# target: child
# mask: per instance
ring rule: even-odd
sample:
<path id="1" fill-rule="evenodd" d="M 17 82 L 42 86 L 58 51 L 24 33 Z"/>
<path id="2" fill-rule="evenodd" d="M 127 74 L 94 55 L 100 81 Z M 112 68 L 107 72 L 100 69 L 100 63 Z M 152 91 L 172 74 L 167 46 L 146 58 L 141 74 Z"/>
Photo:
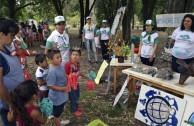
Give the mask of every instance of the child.
<path id="1" fill-rule="evenodd" d="M 46 79 L 47 85 L 49 88 L 49 98 L 53 103 L 53 110 L 54 122 L 56 126 L 64 125 L 69 123 L 69 120 L 63 121 L 61 121 L 61 115 L 63 111 L 65 104 L 68 98 L 68 93 L 67 95 L 68 90 L 67 86 L 66 88 L 67 82 L 66 76 L 62 67 L 61 66 L 62 60 L 61 55 L 59 50 L 53 50 L 49 49 L 48 52 L 47 57 L 50 59 L 51 63 L 49 69 L 48 75 Z"/>
<path id="2" fill-rule="evenodd" d="M 43 38 L 42 34 L 43 30 L 41 26 L 42 25 L 38 25 L 38 36 L 39 42 L 41 42 Z"/>
<path id="3" fill-rule="evenodd" d="M 51 32 L 51 30 L 49 28 L 48 24 L 45 23 L 44 25 L 43 34 L 43 45 L 45 46 L 46 45 L 46 41 L 49 36 L 50 36 Z"/>
<path id="4" fill-rule="evenodd" d="M 14 40 L 13 41 L 12 47 L 13 51 L 11 54 L 11 56 L 15 56 L 14 55 L 18 56 L 20 63 L 22 67 L 24 76 L 25 76 L 25 80 L 29 80 L 31 78 L 29 73 L 26 71 L 24 70 L 26 69 L 28 64 L 27 65 L 27 61 L 26 56 L 38 54 L 37 53 L 36 51 L 29 52 L 27 49 L 27 46 L 24 41 L 21 35 L 22 33 L 22 29 L 21 25 L 17 25 L 19 26 L 19 31 L 16 35 Z"/>
<path id="5" fill-rule="evenodd" d="M 14 38 L 13 43 L 14 47 L 11 48 L 14 49 L 11 55 L 17 55 L 19 59 L 20 63 L 22 67 L 22 69 L 25 69 L 27 67 L 27 63 L 26 56 L 29 56 L 30 54 L 31 53 L 27 50 L 27 46 L 24 41 L 21 35 L 22 35 L 22 29 L 21 25 L 18 25 L 19 29 L 19 31 L 15 36 L 15 40 Z"/>
<path id="6" fill-rule="evenodd" d="M 47 70 L 48 63 L 47 65 L 46 55 L 41 53 L 39 55 L 38 53 L 35 57 L 35 61 L 38 66 L 37 70 L 36 71 L 35 75 L 37 82 L 37 83 L 39 86 L 39 87 L 40 92 L 39 90 L 40 97 L 41 102 L 43 100 L 41 99 L 48 97 L 48 91 L 49 91 L 47 86 L 46 83 L 46 77 L 48 73 L 48 68 Z"/>
<path id="7" fill-rule="evenodd" d="M 70 80 L 74 80 L 78 81 L 78 80 L 80 76 L 80 65 L 78 61 L 79 60 L 81 55 L 81 51 L 80 49 L 76 47 L 71 50 L 71 61 L 68 62 L 65 66 L 65 71 L 68 76 L 68 84 Z M 71 112 L 73 113 L 73 115 L 78 117 L 82 115 L 83 108 L 79 108 L 78 105 L 80 91 L 79 90 L 79 84 L 80 83 L 76 82 L 71 83 L 70 81 L 71 91 L 69 92 L 69 96 Z"/>
<path id="8" fill-rule="evenodd" d="M 23 82 L 20 85 L 10 92 L 11 102 L 12 100 L 13 106 L 13 110 L 10 109 L 9 113 L 8 111 L 8 120 L 11 121 L 18 120 L 18 125 L 21 126 L 41 126 L 41 124 L 43 124 L 47 122 L 47 117 L 43 116 L 38 107 L 33 104 L 36 103 L 38 99 L 38 88 L 37 84 L 33 81 L 32 80 L 28 80 Z"/>
<path id="9" fill-rule="evenodd" d="M 33 45 L 33 33 L 32 29 L 30 25 L 27 25 L 28 29 L 28 38 L 27 39 L 28 47 L 32 47 Z"/>

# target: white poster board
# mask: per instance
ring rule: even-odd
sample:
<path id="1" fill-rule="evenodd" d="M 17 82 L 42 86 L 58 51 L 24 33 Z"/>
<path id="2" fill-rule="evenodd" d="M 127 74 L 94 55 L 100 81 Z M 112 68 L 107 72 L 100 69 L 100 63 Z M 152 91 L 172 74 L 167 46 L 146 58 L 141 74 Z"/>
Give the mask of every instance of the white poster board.
<path id="1" fill-rule="evenodd" d="M 181 126 L 193 126 L 194 124 L 194 97 L 193 96 L 187 95 L 185 93 L 184 98 L 187 102 L 185 109 L 184 115 L 182 121 Z"/>
<path id="2" fill-rule="evenodd" d="M 186 100 L 180 98 L 170 94 L 154 88 L 147 86 L 143 85 L 142 84 L 137 106 L 136 108 L 135 117 L 135 118 L 141 121 L 150 126 L 160 126 L 158 125 L 167 126 L 181 126 L 181 123 L 184 111 L 185 110 Z"/>
<path id="3" fill-rule="evenodd" d="M 164 14 L 156 15 L 157 28 L 158 27 L 179 27 L 181 24 L 183 18 L 185 14 L 188 14 L 186 13 L 178 13 L 176 14 Z M 194 13 L 189 13 L 192 14 L 194 15 Z"/>
<path id="4" fill-rule="evenodd" d="M 117 13 L 114 19 L 113 24 L 111 30 L 111 34 L 114 35 L 116 34 L 116 31 L 120 22 L 121 20 L 122 22 L 121 17 L 122 19 L 122 13 L 124 15 L 126 7 L 120 7 L 117 11 Z"/>

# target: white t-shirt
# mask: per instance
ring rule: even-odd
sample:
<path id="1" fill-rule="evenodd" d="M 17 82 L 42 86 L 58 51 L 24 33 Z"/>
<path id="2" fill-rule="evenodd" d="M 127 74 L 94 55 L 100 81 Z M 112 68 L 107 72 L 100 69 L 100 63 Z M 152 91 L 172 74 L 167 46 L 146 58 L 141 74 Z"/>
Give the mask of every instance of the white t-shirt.
<path id="1" fill-rule="evenodd" d="M 68 33 L 67 35 L 65 31 L 64 30 L 63 34 L 61 34 L 56 30 L 54 30 L 48 38 L 47 40 L 46 47 L 46 48 L 50 49 L 51 48 L 58 48 L 60 50 L 62 58 L 62 62 L 66 63 L 67 62 L 69 61 L 69 48 L 70 50 L 69 38 Z"/>
<path id="2" fill-rule="evenodd" d="M 35 76 L 37 80 L 41 80 L 46 81 L 46 78 L 48 74 L 48 69 L 44 69 L 40 67 L 38 67 L 36 71 Z M 39 90 L 46 91 L 44 90 L 48 90 L 48 89 L 47 85 L 42 85 L 44 86 L 39 86 Z"/>
<path id="3" fill-rule="evenodd" d="M 109 38 L 111 31 L 110 33 L 110 28 L 109 27 L 103 28 L 104 27 L 100 28 L 100 37 L 101 35 L 100 40 L 109 40 Z"/>
<path id="4" fill-rule="evenodd" d="M 176 58 L 185 59 L 193 58 L 194 56 L 194 32 L 189 31 L 185 30 L 181 30 L 179 26 L 173 33 L 171 37 L 174 41 L 175 39 L 175 43 L 173 48 L 172 49 L 172 55 L 176 57 Z"/>
<path id="5" fill-rule="evenodd" d="M 150 35 L 146 35 L 146 31 L 145 31 L 141 33 L 140 40 L 142 43 L 141 53 L 141 57 L 148 58 L 149 58 L 152 53 L 154 48 L 154 44 L 156 43 L 156 45 L 159 41 L 158 40 L 158 33 L 156 33 L 156 32 Z M 150 36 L 150 40 L 149 38 Z"/>
<path id="6" fill-rule="evenodd" d="M 85 34 L 85 38 L 88 39 L 94 39 L 95 25 L 93 24 L 92 23 L 90 27 L 86 24 L 83 29 L 83 31 Z"/>

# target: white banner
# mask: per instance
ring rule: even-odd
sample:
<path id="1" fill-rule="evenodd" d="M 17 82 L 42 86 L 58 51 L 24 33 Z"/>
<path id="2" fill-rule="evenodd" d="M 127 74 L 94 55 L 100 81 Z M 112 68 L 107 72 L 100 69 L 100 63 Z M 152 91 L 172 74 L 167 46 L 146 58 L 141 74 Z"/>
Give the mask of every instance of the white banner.
<path id="1" fill-rule="evenodd" d="M 185 14 L 188 14 L 186 13 L 178 13 L 176 14 L 164 14 L 156 15 L 157 28 L 158 27 L 179 27 L 181 24 L 183 18 Z M 194 13 L 189 13 L 192 14 L 194 15 Z"/>

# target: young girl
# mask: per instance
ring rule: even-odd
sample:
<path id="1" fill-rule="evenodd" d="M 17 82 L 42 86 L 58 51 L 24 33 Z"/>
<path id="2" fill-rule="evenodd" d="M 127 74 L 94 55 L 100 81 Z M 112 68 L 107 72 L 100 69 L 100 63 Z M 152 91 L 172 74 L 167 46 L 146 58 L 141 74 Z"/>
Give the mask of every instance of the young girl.
<path id="1" fill-rule="evenodd" d="M 13 106 L 13 110 L 10 109 L 9 113 L 8 114 L 8 120 L 11 121 L 18 120 L 18 125 L 21 126 L 39 126 L 42 124 L 46 123 L 47 119 L 47 117 L 43 116 L 39 109 L 36 105 L 33 105 L 37 102 L 38 98 L 38 86 L 34 81 L 30 80 L 22 82 L 17 88 L 16 88 L 10 92 L 11 102 L 12 100 Z"/>
<path id="2" fill-rule="evenodd" d="M 45 46 L 46 45 L 46 41 L 49 36 L 50 36 L 51 32 L 51 30 L 49 28 L 48 24 L 45 23 L 44 25 L 43 34 L 43 45 Z"/>
<path id="3" fill-rule="evenodd" d="M 32 29 L 30 25 L 26 26 L 28 27 L 28 38 L 27 39 L 28 47 L 32 47 L 33 45 L 33 33 Z"/>
<path id="4" fill-rule="evenodd" d="M 26 56 L 35 55 L 38 53 L 35 51 L 30 52 L 27 48 L 27 46 L 24 41 L 21 35 L 22 35 L 22 29 L 21 25 L 17 25 L 19 26 L 19 31 L 16 35 L 14 40 L 13 41 L 12 47 L 13 51 L 11 54 L 11 56 L 15 56 L 14 55 L 18 56 L 20 63 L 22 67 L 24 76 L 25 76 L 25 80 L 29 80 L 31 78 L 29 73 L 26 71 L 25 70 L 27 67 L 28 66 Z"/>
<path id="5" fill-rule="evenodd" d="M 146 31 L 142 32 L 140 38 L 139 50 L 138 55 L 140 58 L 142 63 L 146 65 L 153 66 L 155 58 L 155 53 L 157 49 L 157 46 L 159 42 L 157 30 L 156 32 L 155 28 L 155 24 L 153 20 L 147 20 L 145 24 L 146 26 Z"/>
<path id="6" fill-rule="evenodd" d="M 61 115 L 64 109 L 64 107 L 68 98 L 68 93 L 67 95 L 68 90 L 67 85 L 67 81 L 66 76 L 62 67 L 61 66 L 62 60 L 61 55 L 59 50 L 53 50 L 49 49 L 48 52 L 48 58 L 50 59 L 51 63 L 50 65 L 48 74 L 46 79 L 47 85 L 49 88 L 49 95 L 48 93 L 49 98 L 53 103 L 53 113 L 55 126 L 57 126 L 64 125 L 69 123 L 69 120 L 61 121 Z"/>
<path id="7" fill-rule="evenodd" d="M 65 66 L 65 71 L 68 76 L 68 84 L 70 85 L 71 89 L 70 93 L 69 91 L 69 96 L 71 112 L 72 112 L 74 116 L 78 116 L 78 117 L 82 115 L 83 108 L 79 108 L 78 105 L 80 91 L 79 90 L 79 85 L 78 81 L 80 76 L 80 65 L 78 61 L 79 61 L 81 55 L 81 51 L 80 49 L 76 47 L 71 50 L 71 61 L 68 62 Z M 74 82 L 73 82 L 70 80 L 74 80 Z"/>

